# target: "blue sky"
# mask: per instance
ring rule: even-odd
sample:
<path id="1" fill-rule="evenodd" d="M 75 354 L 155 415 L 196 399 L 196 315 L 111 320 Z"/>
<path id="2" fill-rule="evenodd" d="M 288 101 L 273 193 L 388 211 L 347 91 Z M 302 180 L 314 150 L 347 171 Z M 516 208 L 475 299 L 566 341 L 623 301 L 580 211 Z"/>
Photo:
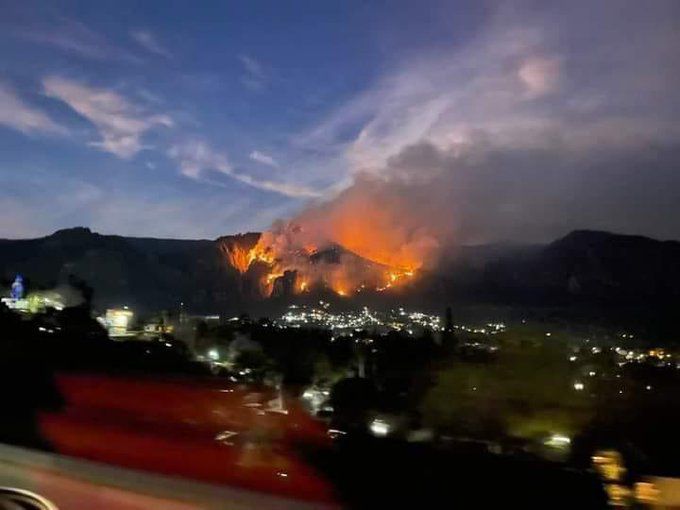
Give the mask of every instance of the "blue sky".
<path id="1" fill-rule="evenodd" d="M 669 192 L 678 136 L 677 8 L 670 2 L 654 2 L 643 10 L 633 2 L 604 2 L 592 9 L 587 2 L 570 4 L 469 2 L 263 2 L 20 2 L 0 0 L 0 181 L 0 237 L 30 237 L 81 224 L 104 233 L 166 237 L 199 238 L 268 227 L 277 218 L 293 216 L 312 203 L 329 200 L 363 182 L 356 176 L 369 174 L 388 182 L 407 173 L 420 184 L 429 167 L 427 162 L 411 161 L 407 170 L 395 162 L 411 147 L 427 143 L 446 154 L 499 153 L 551 152 L 562 170 L 552 178 L 543 170 L 531 195 L 497 193 L 487 215 L 468 205 L 507 178 L 485 170 L 490 180 L 479 180 L 446 167 L 436 174 L 470 191 L 450 213 L 461 220 L 456 229 L 472 241 L 513 236 L 513 227 L 537 240 L 576 227 L 607 228 L 677 238 L 678 224 L 666 220 L 677 197 Z M 621 177 L 607 172 L 608 162 L 621 161 L 622 148 L 643 159 L 650 144 L 663 147 L 670 166 L 660 165 L 648 179 L 663 196 L 650 195 L 651 213 L 624 223 L 634 186 L 608 194 Z M 572 198 L 594 187 L 603 191 L 592 200 L 608 203 L 605 211 Z M 534 225 L 540 208 L 554 209 L 555 216 Z M 605 165 L 596 184 L 588 182 L 592 165 Z M 519 180 L 527 177 L 501 158 Z M 453 200 L 451 192 L 440 199 L 442 204 Z M 624 34 L 636 32 L 635 42 Z"/>

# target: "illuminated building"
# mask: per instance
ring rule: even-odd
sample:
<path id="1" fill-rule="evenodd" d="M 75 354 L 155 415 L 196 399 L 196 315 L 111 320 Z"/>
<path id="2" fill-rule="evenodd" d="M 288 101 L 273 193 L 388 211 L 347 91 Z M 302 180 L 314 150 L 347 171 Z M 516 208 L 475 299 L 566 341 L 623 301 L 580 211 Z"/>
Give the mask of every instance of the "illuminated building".
<path id="1" fill-rule="evenodd" d="M 126 307 L 122 309 L 107 309 L 105 314 L 104 323 L 109 335 L 112 337 L 129 335 L 129 326 L 131 325 L 134 313 Z"/>
<path id="2" fill-rule="evenodd" d="M 152 322 L 145 324 L 143 330 L 144 334 L 149 335 L 154 335 L 169 334 L 173 333 L 174 329 L 174 325 L 167 325 L 163 321 L 159 322 Z"/>
<path id="3" fill-rule="evenodd" d="M 16 299 L 9 297 L 3 297 L 1 300 L 3 304 L 5 304 L 9 309 L 14 310 L 19 312 L 28 313 L 29 309 L 28 300 L 24 299 Z"/>
<path id="4" fill-rule="evenodd" d="M 64 307 L 63 297 L 58 292 L 52 291 L 41 291 L 33 292 L 24 297 L 25 290 L 23 284 L 23 279 L 21 275 L 17 275 L 11 287 L 10 297 L 3 297 L 1 300 L 7 307 L 18 312 L 30 314 L 41 313 L 48 309 L 62 310 Z"/>

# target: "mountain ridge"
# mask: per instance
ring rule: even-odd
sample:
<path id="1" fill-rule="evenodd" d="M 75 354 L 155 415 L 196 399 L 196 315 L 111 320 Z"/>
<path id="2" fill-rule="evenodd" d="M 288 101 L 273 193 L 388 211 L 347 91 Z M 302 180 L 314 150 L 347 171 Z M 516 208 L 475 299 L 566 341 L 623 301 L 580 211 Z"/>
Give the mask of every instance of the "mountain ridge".
<path id="1" fill-rule="evenodd" d="M 259 273 L 240 272 L 228 259 L 224 247 L 250 249 L 260 239 L 260 233 L 253 232 L 196 240 L 122 236 L 99 234 L 86 227 L 58 230 L 49 236 L 21 240 L 0 239 L 0 279 L 6 288 L 17 272 L 27 277 L 28 287 L 49 288 L 75 276 L 94 288 L 94 302 L 99 307 L 127 304 L 144 309 L 176 308 L 180 302 L 196 313 L 247 310 L 264 301 L 253 289 Z M 403 291 L 413 293 L 424 303 L 454 300 L 546 305 L 570 303 L 641 304 L 657 303 L 672 304 L 680 300 L 680 242 L 657 240 L 642 236 L 631 236 L 592 230 L 576 230 L 550 243 L 542 245 L 486 245 L 459 248 L 451 261 L 424 275 Z M 311 264 L 322 255 L 332 261 L 342 247 L 309 257 Z M 283 285 L 275 295 L 280 301 L 289 298 Z"/>

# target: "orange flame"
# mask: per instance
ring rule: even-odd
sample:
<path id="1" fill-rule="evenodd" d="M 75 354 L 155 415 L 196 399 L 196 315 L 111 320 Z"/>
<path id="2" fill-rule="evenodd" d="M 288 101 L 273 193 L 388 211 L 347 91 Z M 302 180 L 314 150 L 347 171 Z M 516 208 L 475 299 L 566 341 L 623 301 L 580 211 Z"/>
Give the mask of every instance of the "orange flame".
<path id="1" fill-rule="evenodd" d="M 226 248 L 225 252 L 229 261 L 230 265 L 236 269 L 242 274 L 246 272 L 249 267 L 251 262 L 250 257 L 250 251 L 244 249 L 237 245 L 231 245 Z"/>
<path id="2" fill-rule="evenodd" d="M 255 247 L 248 252 L 248 268 L 253 262 L 258 261 L 263 262 L 269 265 L 273 265 L 275 261 L 275 257 L 271 250 L 267 247 L 262 246 L 259 240 Z"/>
<path id="3" fill-rule="evenodd" d="M 392 269 L 386 274 L 385 278 L 385 282 L 383 285 L 376 287 L 376 290 L 382 292 L 388 289 L 403 283 L 413 277 L 416 272 L 412 269 Z"/>

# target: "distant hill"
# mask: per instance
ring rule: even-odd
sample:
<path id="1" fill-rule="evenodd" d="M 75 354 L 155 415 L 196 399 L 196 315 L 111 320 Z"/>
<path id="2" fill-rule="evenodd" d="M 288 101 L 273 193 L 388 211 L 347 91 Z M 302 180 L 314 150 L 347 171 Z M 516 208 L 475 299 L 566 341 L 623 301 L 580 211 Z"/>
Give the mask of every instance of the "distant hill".
<path id="1" fill-rule="evenodd" d="M 459 248 L 448 262 L 435 271 L 427 273 L 395 294 L 360 296 L 374 304 L 400 301 L 441 308 L 445 302 L 498 303 L 506 305 L 557 306 L 579 304 L 587 305 L 659 307 L 672 308 L 680 303 L 680 242 L 591 231 L 576 231 L 547 245 L 493 245 Z M 26 277 L 29 288 L 50 288 L 74 278 L 85 282 L 94 289 L 94 303 L 98 308 L 126 304 L 143 310 L 174 309 L 183 301 L 187 310 L 199 313 L 212 313 L 266 308 L 257 287 L 260 274 L 257 264 L 242 272 L 237 269 L 238 260 L 257 243 L 260 233 L 220 237 L 215 240 L 185 240 L 137 238 L 98 234 L 80 227 L 58 231 L 43 238 L 23 240 L 0 240 L 0 279 L 7 288 L 18 271 Z M 310 257 L 310 263 L 330 262 L 347 253 L 342 247 L 333 246 Z M 290 300 L 288 281 L 284 279 L 275 288 L 273 300 L 280 304 Z"/>
<path id="2" fill-rule="evenodd" d="M 641 303 L 645 304 L 674 302 L 680 298 L 680 241 L 660 241 L 640 236 L 619 235 L 605 232 L 581 230 L 575 231 L 543 247 L 536 247 L 500 257 L 487 263 L 484 268 L 483 285 L 488 287 L 488 291 L 515 300 L 547 300 L 552 302 L 573 301 L 604 303 L 611 305 Z"/>
<path id="3" fill-rule="evenodd" d="M 49 288 L 65 282 L 74 277 L 84 281 L 94 289 L 94 304 L 101 308 L 126 304 L 145 310 L 155 310 L 163 308 L 177 308 L 181 302 L 192 309 L 200 311 L 211 311 L 240 301 L 240 297 L 231 295 L 237 276 L 236 271 L 226 263 L 213 240 L 180 240 L 124 237 L 93 233 L 89 229 L 80 227 L 58 231 L 48 237 L 26 240 L 0 240 L 0 277 L 7 286 L 16 273 L 22 273 L 27 279 L 29 288 Z"/>

